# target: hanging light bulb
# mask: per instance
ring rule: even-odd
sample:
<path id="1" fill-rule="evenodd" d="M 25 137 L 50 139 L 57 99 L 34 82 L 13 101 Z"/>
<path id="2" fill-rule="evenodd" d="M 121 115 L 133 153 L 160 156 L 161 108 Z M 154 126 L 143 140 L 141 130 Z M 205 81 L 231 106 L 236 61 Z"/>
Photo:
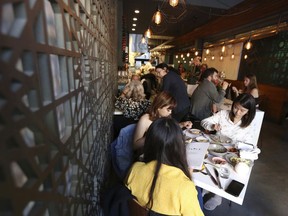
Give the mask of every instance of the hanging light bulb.
<path id="1" fill-rule="evenodd" d="M 246 43 L 244 47 L 246 47 L 244 48 L 248 50 L 251 49 L 252 45 L 251 40 L 250 38 L 247 43 Z"/>
<path id="2" fill-rule="evenodd" d="M 142 44 L 145 44 L 146 42 L 146 40 L 143 34 L 141 41 Z"/>
<path id="3" fill-rule="evenodd" d="M 183 58 L 183 54 L 181 54 L 181 58 Z"/>
<path id="4" fill-rule="evenodd" d="M 208 58 L 204 57 L 204 61 L 208 60 L 206 59 Z"/>
<path id="5" fill-rule="evenodd" d="M 212 54 L 212 60 L 216 59 L 215 58 L 214 54 L 213 56 Z"/>
<path id="6" fill-rule="evenodd" d="M 223 59 L 223 55 L 220 56 L 220 61 L 224 60 Z"/>
<path id="7" fill-rule="evenodd" d="M 210 50 L 208 48 L 206 51 L 207 56 L 210 52 Z"/>
<path id="8" fill-rule="evenodd" d="M 162 16 L 159 8 L 158 8 L 153 17 L 154 17 L 154 21 L 158 26 L 160 24 L 162 20 Z"/>
<path id="9" fill-rule="evenodd" d="M 248 57 L 247 53 L 245 56 L 244 54 L 244 59 L 247 59 Z"/>
<path id="10" fill-rule="evenodd" d="M 187 54 L 187 57 L 191 56 L 190 55 L 189 51 Z"/>
<path id="11" fill-rule="evenodd" d="M 221 50 L 223 54 L 225 51 L 225 45 L 223 45 Z"/>
<path id="12" fill-rule="evenodd" d="M 152 33 L 149 26 L 147 30 L 146 29 L 145 35 L 147 38 L 151 38 L 151 35 Z"/>
<path id="13" fill-rule="evenodd" d="M 195 51 L 195 56 L 199 55 L 198 54 L 198 51 Z"/>
<path id="14" fill-rule="evenodd" d="M 231 59 L 234 59 L 235 57 L 234 51 L 231 56 Z"/>
<path id="15" fill-rule="evenodd" d="M 169 0 L 169 4 L 173 7 L 176 7 L 178 5 L 179 1 L 180 0 Z"/>
<path id="16" fill-rule="evenodd" d="M 178 55 L 176 55 L 176 59 L 178 59 Z"/>

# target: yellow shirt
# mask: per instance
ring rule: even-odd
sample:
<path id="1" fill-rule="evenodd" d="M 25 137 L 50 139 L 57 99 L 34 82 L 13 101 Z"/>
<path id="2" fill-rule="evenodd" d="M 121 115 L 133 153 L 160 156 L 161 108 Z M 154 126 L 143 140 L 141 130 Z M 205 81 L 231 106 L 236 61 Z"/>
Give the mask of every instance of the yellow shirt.
<path id="1" fill-rule="evenodd" d="M 162 164 L 156 184 L 153 196 L 153 203 L 152 210 L 155 212 L 168 215 L 200 216 L 204 215 L 200 207 L 197 197 L 197 192 L 194 184 L 183 172 L 183 171 L 175 167 Z M 156 160 L 146 164 L 142 162 L 136 162 L 132 167 L 126 181 L 126 186 L 131 190 L 132 194 L 136 197 L 138 201 L 141 206 L 146 206 L 151 185 L 153 179 Z"/>

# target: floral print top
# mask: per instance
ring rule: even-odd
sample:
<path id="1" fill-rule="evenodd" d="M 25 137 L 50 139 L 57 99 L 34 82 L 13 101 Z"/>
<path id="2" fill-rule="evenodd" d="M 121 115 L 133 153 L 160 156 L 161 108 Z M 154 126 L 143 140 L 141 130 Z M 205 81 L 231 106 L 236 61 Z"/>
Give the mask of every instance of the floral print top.
<path id="1" fill-rule="evenodd" d="M 121 97 L 116 98 L 115 107 L 123 112 L 124 117 L 129 118 L 133 118 L 134 120 L 138 120 L 146 111 L 147 109 L 151 104 L 150 100 L 144 99 L 140 101 L 135 101 L 130 98 L 129 99 Z"/>

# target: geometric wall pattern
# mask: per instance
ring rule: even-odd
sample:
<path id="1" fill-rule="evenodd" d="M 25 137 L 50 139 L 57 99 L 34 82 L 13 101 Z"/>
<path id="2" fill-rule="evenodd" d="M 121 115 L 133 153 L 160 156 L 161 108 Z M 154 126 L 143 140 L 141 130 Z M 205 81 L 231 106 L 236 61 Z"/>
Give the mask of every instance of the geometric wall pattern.
<path id="1" fill-rule="evenodd" d="M 117 39 L 116 35 L 117 0 L 12 0 L 0 2 L 0 183 L 0 215 L 102 215 L 99 205 L 99 192 L 103 179 L 107 155 L 107 147 L 111 140 L 111 132 L 113 104 L 113 96 L 116 89 L 117 61 Z"/>
<path id="2" fill-rule="evenodd" d="M 239 71 L 239 75 L 238 79 L 242 80 L 246 72 L 253 72 L 256 76 L 259 83 L 267 84 L 285 88 L 288 88 L 288 31 L 282 31 L 272 37 L 269 37 L 258 40 L 252 41 L 253 45 L 250 50 L 243 49 L 242 58 Z M 249 57 L 244 61 L 244 55 Z"/>

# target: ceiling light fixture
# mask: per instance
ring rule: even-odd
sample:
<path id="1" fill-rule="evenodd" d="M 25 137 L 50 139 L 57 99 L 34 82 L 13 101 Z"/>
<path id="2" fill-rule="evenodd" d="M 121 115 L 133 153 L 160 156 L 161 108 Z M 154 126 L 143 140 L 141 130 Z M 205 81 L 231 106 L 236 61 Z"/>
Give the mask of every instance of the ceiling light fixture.
<path id="1" fill-rule="evenodd" d="M 248 42 L 244 45 L 245 49 L 249 50 L 249 48 L 250 50 L 252 46 L 251 39 L 252 38 L 249 38 Z"/>
<path id="2" fill-rule="evenodd" d="M 154 22 L 158 25 L 160 24 L 162 20 L 162 16 L 159 8 L 159 5 L 154 15 L 153 14 L 153 18 Z"/>
<path id="3" fill-rule="evenodd" d="M 226 49 L 225 45 L 225 43 L 222 47 L 221 51 L 222 51 L 223 54 L 225 51 L 225 47 Z"/>
<path id="4" fill-rule="evenodd" d="M 176 7 L 178 5 L 179 1 L 180 0 L 169 0 L 169 4 L 173 7 Z"/>
<path id="5" fill-rule="evenodd" d="M 143 34 L 141 41 L 142 44 L 145 44 L 146 42 L 146 40 Z"/>
<path id="6" fill-rule="evenodd" d="M 151 38 L 151 35 L 152 33 L 149 26 L 147 30 L 146 29 L 145 35 L 147 38 Z"/>

